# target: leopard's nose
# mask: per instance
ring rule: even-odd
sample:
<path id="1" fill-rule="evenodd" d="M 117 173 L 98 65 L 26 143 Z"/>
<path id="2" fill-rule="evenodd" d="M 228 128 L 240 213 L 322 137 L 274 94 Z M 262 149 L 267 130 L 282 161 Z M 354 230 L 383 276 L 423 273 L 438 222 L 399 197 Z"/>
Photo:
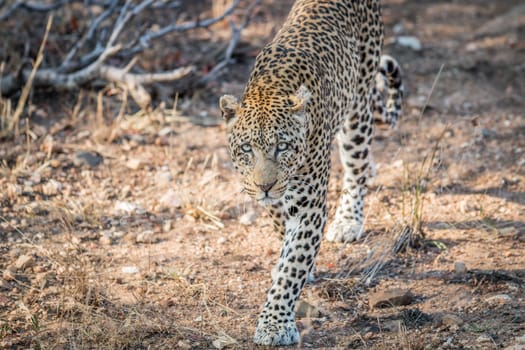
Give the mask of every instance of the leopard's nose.
<path id="1" fill-rule="evenodd" d="M 270 191 L 271 188 L 276 184 L 277 180 L 274 181 L 270 183 L 260 184 L 256 184 L 262 191 L 266 193 L 266 192 Z"/>

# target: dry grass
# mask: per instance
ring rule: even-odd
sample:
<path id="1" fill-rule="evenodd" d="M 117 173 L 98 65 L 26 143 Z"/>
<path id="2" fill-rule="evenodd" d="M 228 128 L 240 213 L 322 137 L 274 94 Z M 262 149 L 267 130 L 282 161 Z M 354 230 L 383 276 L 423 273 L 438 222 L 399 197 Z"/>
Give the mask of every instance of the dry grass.
<path id="1" fill-rule="evenodd" d="M 85 248 L 86 239 L 79 225 L 96 228 L 105 225 L 108 202 L 97 200 L 91 195 L 83 199 L 67 193 L 54 193 L 48 198 L 27 201 L 20 195 L 24 190 L 16 183 L 18 178 L 30 178 L 35 172 L 46 178 L 55 171 L 48 164 L 58 159 L 54 150 L 58 143 L 63 151 L 94 151 L 104 155 L 106 159 L 117 159 L 105 149 L 111 149 L 113 143 L 131 130 L 142 135 L 155 134 L 166 126 L 186 125 L 187 120 L 181 116 L 175 105 L 169 109 L 162 106 L 150 112 L 140 111 L 132 115 L 126 113 L 125 92 L 120 92 L 120 108 L 112 108 L 116 113 L 109 125 L 103 116 L 103 93 L 97 93 L 96 107 L 91 115 L 87 114 L 81 95 L 72 110 L 68 122 L 74 125 L 85 124 L 88 129 L 97 131 L 96 125 L 105 125 L 104 135 L 93 131 L 85 146 L 56 142 L 45 147 L 49 151 L 43 163 L 30 161 L 31 155 L 50 139 L 45 137 L 34 140 L 28 136 L 23 155 L 13 164 L 4 163 L 2 169 L 10 189 L 9 201 L 25 203 L 22 211 L 36 223 L 45 215 L 62 237 L 54 243 L 44 245 L 7 218 L 2 217 L 2 222 L 20 237 L 19 248 L 35 257 L 38 268 L 17 273 L 13 281 L 28 297 L 0 323 L 0 340 L 7 344 L 24 344 L 37 348 L 58 348 L 83 349 L 87 348 L 110 349 L 140 348 L 151 342 L 162 348 L 185 347 L 184 339 L 211 339 L 220 346 L 233 346 L 237 341 L 224 326 L 215 320 L 217 312 L 228 317 L 245 317 L 208 293 L 208 285 L 189 283 L 184 272 L 159 270 L 152 273 L 141 274 L 142 282 L 119 275 L 114 268 L 101 267 L 101 263 L 113 264 L 98 253 L 94 254 Z M 216 215 L 221 204 L 198 194 L 210 191 L 215 185 L 220 172 L 218 156 L 212 155 L 197 163 L 190 157 L 172 188 L 180 200 L 180 214 L 204 229 L 216 230 L 225 228 L 221 218 Z M 174 301 L 158 299 L 148 300 L 150 291 L 168 288 L 178 300 L 200 298 L 200 311 L 206 321 L 207 329 L 199 329 L 179 324 L 173 312 L 163 313 L 166 304 L 171 305 Z M 167 147 L 164 156 L 169 159 L 175 157 Z M 123 302 L 122 289 L 127 296 Z"/>

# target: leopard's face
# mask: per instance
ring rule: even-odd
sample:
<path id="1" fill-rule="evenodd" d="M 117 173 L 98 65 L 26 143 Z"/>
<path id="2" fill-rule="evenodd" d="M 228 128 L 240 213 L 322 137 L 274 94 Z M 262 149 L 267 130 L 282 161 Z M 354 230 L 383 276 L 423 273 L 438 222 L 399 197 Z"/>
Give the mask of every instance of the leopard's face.
<path id="1" fill-rule="evenodd" d="M 240 172 L 244 189 L 251 197 L 265 204 L 270 204 L 281 198 L 289 184 L 290 180 L 304 162 L 304 157 L 306 141 L 306 134 L 304 126 L 301 122 L 292 118 L 286 125 L 282 125 L 278 120 L 273 120 L 263 123 L 255 116 L 259 112 L 248 108 L 240 113 L 237 120 L 230 128 L 228 138 L 230 152 L 234 166 Z"/>
<path id="2" fill-rule="evenodd" d="M 307 140 L 306 115 L 304 106 L 306 101 L 295 96 L 262 101 L 254 101 L 244 98 L 242 104 L 238 104 L 232 96 L 226 96 L 221 99 L 221 109 L 227 124 L 229 149 L 234 166 L 242 176 L 242 184 L 245 192 L 255 199 L 263 204 L 274 204 L 281 198 L 291 182 L 296 181 L 294 177 L 304 162 Z"/>

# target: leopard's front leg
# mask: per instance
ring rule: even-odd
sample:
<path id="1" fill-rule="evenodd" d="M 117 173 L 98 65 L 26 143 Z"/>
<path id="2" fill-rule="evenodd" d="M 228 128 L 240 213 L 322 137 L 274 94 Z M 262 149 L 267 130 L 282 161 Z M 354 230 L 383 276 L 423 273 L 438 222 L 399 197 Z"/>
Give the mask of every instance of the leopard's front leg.
<path id="1" fill-rule="evenodd" d="M 297 193 L 306 193 L 304 188 L 295 187 L 285 195 L 286 200 L 283 206 L 285 228 L 285 232 L 279 260 L 272 273 L 272 285 L 268 292 L 266 302 L 258 320 L 254 339 L 255 343 L 266 345 L 290 345 L 298 342 L 299 335 L 295 322 L 294 308 L 308 277 L 314 268 L 314 264 L 320 245 L 323 229 L 326 222 L 326 191 L 319 190 L 307 199 L 304 195 Z"/>

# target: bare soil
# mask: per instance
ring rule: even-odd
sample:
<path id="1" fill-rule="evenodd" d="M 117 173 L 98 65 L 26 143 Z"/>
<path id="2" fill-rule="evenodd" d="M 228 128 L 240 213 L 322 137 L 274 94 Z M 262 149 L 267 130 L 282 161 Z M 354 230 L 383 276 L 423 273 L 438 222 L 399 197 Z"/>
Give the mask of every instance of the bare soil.
<path id="1" fill-rule="evenodd" d="M 254 24 L 246 31 L 243 59 L 207 89 L 148 114 L 127 112 L 118 118 L 120 93 L 107 88 L 99 97 L 93 91 L 58 102 L 49 91 L 34 96 L 28 133 L 2 143 L 0 150 L 0 272 L 0 348 L 67 349 L 256 349 L 250 341 L 281 244 L 266 213 L 243 193 L 229 158 L 224 130 L 218 116 L 216 98 L 223 93 L 241 94 L 254 54 L 281 24 L 292 1 L 285 1 L 263 5 Z M 377 129 L 373 150 L 379 171 L 366 200 L 366 237 L 350 245 L 323 243 L 317 265 L 316 280 L 302 292 L 306 314 L 297 321 L 303 338 L 297 348 L 417 349 L 525 349 L 525 47 L 525 7 L 521 1 L 436 1 L 384 0 L 386 35 L 385 51 L 402 63 L 408 95 L 398 130 Z M 328 203 L 332 217 L 340 188 L 341 167 L 335 151 Z M 394 289 L 409 294 L 397 305 L 371 303 Z M 422 229 L 411 232 L 414 245 L 392 254 L 393 245 L 403 239 L 406 225 Z M 399 44 L 404 35 L 418 38 L 423 46 L 418 50 Z"/>

